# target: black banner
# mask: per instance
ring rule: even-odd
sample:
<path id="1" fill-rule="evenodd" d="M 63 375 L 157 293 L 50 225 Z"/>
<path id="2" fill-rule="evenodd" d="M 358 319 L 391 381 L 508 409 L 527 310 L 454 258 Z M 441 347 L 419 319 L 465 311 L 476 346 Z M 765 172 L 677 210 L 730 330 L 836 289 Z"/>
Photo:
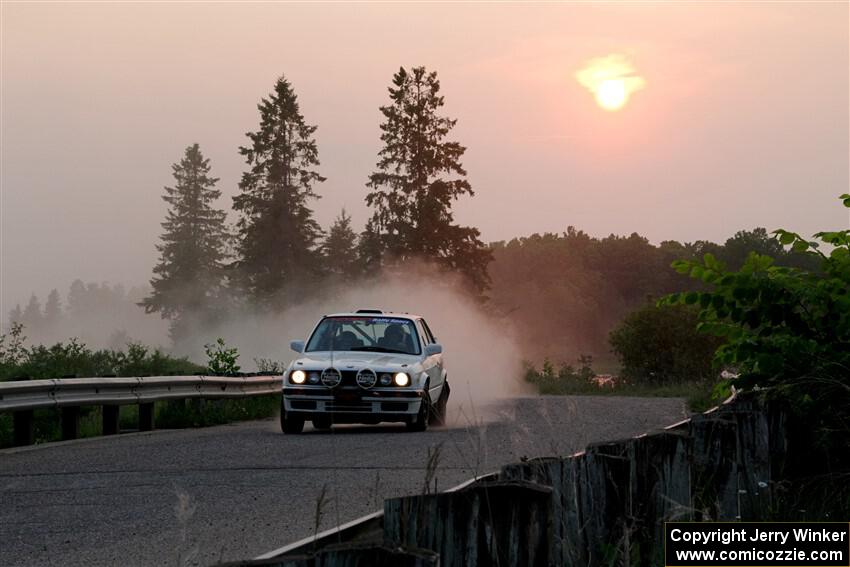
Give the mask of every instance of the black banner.
<path id="1" fill-rule="evenodd" d="M 666 522 L 665 527 L 665 567 L 850 567 L 850 523 L 844 522 L 791 523 L 787 522 Z"/>

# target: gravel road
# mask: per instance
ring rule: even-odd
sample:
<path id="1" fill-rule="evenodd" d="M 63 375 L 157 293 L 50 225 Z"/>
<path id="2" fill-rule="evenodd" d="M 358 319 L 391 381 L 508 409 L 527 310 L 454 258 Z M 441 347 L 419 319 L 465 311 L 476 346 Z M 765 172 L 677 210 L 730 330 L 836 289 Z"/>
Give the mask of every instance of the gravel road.
<path id="1" fill-rule="evenodd" d="M 201 565 L 253 557 L 314 533 L 318 497 L 326 487 L 320 531 L 381 508 L 384 498 L 421 492 L 429 450 L 439 450 L 438 489 L 445 489 L 525 456 L 568 455 L 593 442 L 635 435 L 673 423 L 686 415 L 683 400 L 668 398 L 584 397 L 534 397 L 510 399 L 473 409 L 457 403 L 450 404 L 450 426 L 421 433 L 408 433 L 403 426 L 341 426 L 327 433 L 309 429 L 299 436 L 282 436 L 275 419 L 201 429 L 161 431 L 79 441 L 0 452 L 0 566 L 75 565 L 97 566 L 172 565 Z"/>

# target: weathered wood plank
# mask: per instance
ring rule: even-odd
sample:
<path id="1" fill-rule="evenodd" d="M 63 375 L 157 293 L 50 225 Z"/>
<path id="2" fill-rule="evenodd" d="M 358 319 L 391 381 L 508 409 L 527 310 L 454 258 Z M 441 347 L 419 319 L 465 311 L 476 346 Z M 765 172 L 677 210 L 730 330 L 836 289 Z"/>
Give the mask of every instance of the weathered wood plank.
<path id="1" fill-rule="evenodd" d="M 630 521 L 628 513 L 631 507 L 629 485 L 631 466 L 629 457 L 631 440 L 590 445 L 582 456 L 577 457 L 576 478 L 576 489 L 582 528 L 581 533 L 581 542 L 585 547 L 587 565 L 606 565 L 611 563 L 629 549 Z"/>
<path id="2" fill-rule="evenodd" d="M 691 482 L 692 486 L 691 503 L 696 520 L 735 520 L 738 516 L 738 446 L 737 422 L 727 416 L 712 413 L 711 416 L 697 416 L 692 420 L 689 434 L 693 440 L 691 463 Z"/>
<path id="3" fill-rule="evenodd" d="M 631 521 L 628 537 L 631 549 L 622 550 L 637 557 L 640 565 L 662 565 L 664 561 L 663 553 L 664 521 L 690 520 L 692 516 L 691 509 L 690 457 L 692 441 L 684 432 L 671 430 L 638 438 L 629 444 L 631 469 L 630 476 L 629 516 Z"/>
<path id="4" fill-rule="evenodd" d="M 500 471 L 500 480 L 521 480 L 551 487 L 553 491 L 551 500 L 552 512 L 552 532 L 549 552 L 551 565 L 586 565 L 585 546 L 580 544 L 582 527 L 578 514 L 577 496 L 575 480 L 577 461 L 571 458 L 558 458 L 552 457 L 532 459 L 524 462 L 507 465 Z"/>
<path id="5" fill-rule="evenodd" d="M 498 565 L 548 566 L 552 513 L 552 488 L 524 481 L 493 481 L 475 483 L 466 488 L 455 492 L 397 498 L 384 501 L 384 534 L 387 545 L 430 549 L 439 553 L 441 565 L 445 567 L 466 567 Z"/>

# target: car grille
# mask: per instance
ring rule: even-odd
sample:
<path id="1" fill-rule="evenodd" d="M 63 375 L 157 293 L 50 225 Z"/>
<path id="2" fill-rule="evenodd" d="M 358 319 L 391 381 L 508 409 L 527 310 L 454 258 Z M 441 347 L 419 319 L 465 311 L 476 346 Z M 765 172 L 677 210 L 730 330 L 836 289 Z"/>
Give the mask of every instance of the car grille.
<path id="1" fill-rule="evenodd" d="M 350 386 L 360 388 L 356 381 L 357 371 L 349 370 L 344 370 L 340 372 L 342 376 L 340 386 L 347 387 L 345 386 Z"/>
<path id="2" fill-rule="evenodd" d="M 338 400 L 340 401 L 325 402 L 325 410 L 328 411 L 357 412 L 371 412 L 372 408 L 372 402 L 365 401 L 346 401 Z"/>

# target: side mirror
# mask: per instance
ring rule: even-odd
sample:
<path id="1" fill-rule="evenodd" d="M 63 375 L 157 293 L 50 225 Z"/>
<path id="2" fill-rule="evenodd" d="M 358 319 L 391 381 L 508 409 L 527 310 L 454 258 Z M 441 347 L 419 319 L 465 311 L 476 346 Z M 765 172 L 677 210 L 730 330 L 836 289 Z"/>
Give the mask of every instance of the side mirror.
<path id="1" fill-rule="evenodd" d="M 302 353 L 304 350 L 304 341 L 297 340 L 295 341 L 291 341 L 290 343 L 290 349 L 298 353 Z"/>
<path id="2" fill-rule="evenodd" d="M 433 343 L 435 344 L 426 345 L 424 351 L 426 356 L 431 356 L 443 353 L 443 349 L 441 344 Z"/>

